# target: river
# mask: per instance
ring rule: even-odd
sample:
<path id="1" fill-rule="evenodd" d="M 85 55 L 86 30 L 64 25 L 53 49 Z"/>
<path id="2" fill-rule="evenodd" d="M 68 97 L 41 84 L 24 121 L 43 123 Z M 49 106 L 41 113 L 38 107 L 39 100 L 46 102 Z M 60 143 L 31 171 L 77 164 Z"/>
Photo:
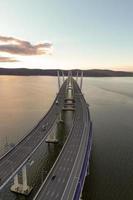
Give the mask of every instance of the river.
<path id="1" fill-rule="evenodd" d="M 87 178 L 83 195 L 85 200 L 133 200 L 133 122 L 133 78 L 84 78 L 83 85 L 83 92 L 88 103 L 89 103 L 90 107 L 91 118 L 93 123 L 93 143 L 90 170 L 90 174 Z M 1 76 L 0 79 L 0 124 L 0 149 L 5 149 L 5 146 L 9 146 L 13 145 L 32 129 L 32 128 L 43 116 L 47 112 L 51 105 L 55 96 L 58 91 L 57 78 L 53 77 L 31 76 L 27 77 L 17 76 Z"/>

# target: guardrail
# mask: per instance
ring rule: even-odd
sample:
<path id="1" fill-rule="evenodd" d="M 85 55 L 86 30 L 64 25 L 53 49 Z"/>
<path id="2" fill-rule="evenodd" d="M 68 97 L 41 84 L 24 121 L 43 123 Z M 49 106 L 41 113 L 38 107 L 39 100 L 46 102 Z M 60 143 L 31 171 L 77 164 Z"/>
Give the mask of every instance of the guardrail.
<path id="1" fill-rule="evenodd" d="M 87 121 L 86 122 L 84 125 L 84 130 L 82 130 L 83 134 L 82 139 L 80 143 L 80 145 L 77 156 L 70 175 L 69 174 L 69 178 L 61 199 L 74 199 L 76 193 L 80 198 L 80 191 L 83 191 L 80 189 L 82 189 L 85 178 L 84 174 L 83 173 L 83 166 L 87 166 L 85 164 L 86 157 L 88 152 L 88 144 L 90 140 L 90 132 L 92 129 L 92 125 L 90 120 L 89 109 L 88 110 L 87 105 L 84 96 L 81 94 L 76 93 L 76 96 L 79 96 L 81 101 L 82 107 L 84 111 L 83 118 L 83 122 Z M 79 163 L 79 158 L 80 150 L 83 149 L 84 147 L 84 155 L 82 156 L 80 168 L 79 173 L 77 174 L 76 173 L 77 165 L 76 167 L 77 160 L 77 158 Z M 81 181 L 81 174 L 83 174 L 83 178 L 84 178 L 82 182 Z M 78 90 L 80 90 L 80 88 L 76 84 Z M 75 173 L 76 175 L 71 175 Z M 75 187 L 72 189 L 73 185 Z M 88 164 L 88 160 L 87 158 L 87 162 Z M 84 142 L 84 144 L 81 143 Z M 72 178 L 73 176 L 74 178 L 74 179 Z M 77 200 L 79 198 L 75 199 Z M 88 133 L 89 130 L 89 135 Z M 85 171 L 86 173 L 86 168 Z M 68 184 L 71 183 L 73 184 Z M 79 192 L 79 196 L 78 194 Z"/>
<path id="2" fill-rule="evenodd" d="M 86 175 L 87 170 L 89 166 L 89 160 L 91 151 L 92 141 L 92 121 L 90 124 L 90 128 L 89 133 L 88 142 L 85 156 L 81 172 L 79 180 L 75 194 L 73 200 L 79 200 L 80 198 L 80 197 L 84 183 Z"/>

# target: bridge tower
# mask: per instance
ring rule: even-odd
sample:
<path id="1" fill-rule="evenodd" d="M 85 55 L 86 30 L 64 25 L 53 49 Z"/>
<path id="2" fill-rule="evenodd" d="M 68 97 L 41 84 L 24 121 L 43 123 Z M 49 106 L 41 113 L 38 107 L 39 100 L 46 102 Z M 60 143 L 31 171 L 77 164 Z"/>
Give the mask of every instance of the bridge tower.
<path id="1" fill-rule="evenodd" d="M 78 84 L 78 72 L 77 70 L 76 81 Z"/>
<path id="2" fill-rule="evenodd" d="M 83 70 L 81 73 L 81 77 L 80 86 L 81 91 L 82 90 L 83 78 Z"/>
<path id="3" fill-rule="evenodd" d="M 62 69 L 62 72 L 63 84 L 65 80 L 64 75 L 64 71 Z"/>
<path id="4" fill-rule="evenodd" d="M 59 91 L 61 86 L 60 83 L 60 75 L 59 71 L 57 71 L 58 81 L 58 85 Z"/>

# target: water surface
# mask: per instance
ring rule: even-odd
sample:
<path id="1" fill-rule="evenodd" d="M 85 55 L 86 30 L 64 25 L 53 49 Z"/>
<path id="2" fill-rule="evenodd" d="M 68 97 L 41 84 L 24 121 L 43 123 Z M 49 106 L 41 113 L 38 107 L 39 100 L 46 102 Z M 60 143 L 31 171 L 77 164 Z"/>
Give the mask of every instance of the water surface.
<path id="1" fill-rule="evenodd" d="M 83 196 L 85 200 L 133 200 L 133 88 L 133 78 L 85 78 L 83 85 L 83 92 L 88 103 L 89 103 L 90 107 L 91 116 L 93 124 L 93 143 L 90 172 L 90 175 L 87 179 Z M 58 90 L 57 85 L 57 79 L 54 77 L 41 77 L 37 76 L 29 77 L 5 76 L 0 76 L 0 86 L 1 90 L 0 105 L 0 144 L 1 148 L 5 146 L 7 136 L 8 143 L 15 143 L 29 131 L 49 109 Z"/>
<path id="2" fill-rule="evenodd" d="M 133 83 L 133 78 L 88 78 L 84 80 L 84 89 L 85 96 L 90 106 L 91 115 L 93 123 L 93 141 L 92 156 L 90 172 L 90 176 L 87 180 L 86 189 L 86 195 L 85 199 L 94 200 L 132 200 L 133 198 L 133 157 L 133 89 L 132 91 Z"/>

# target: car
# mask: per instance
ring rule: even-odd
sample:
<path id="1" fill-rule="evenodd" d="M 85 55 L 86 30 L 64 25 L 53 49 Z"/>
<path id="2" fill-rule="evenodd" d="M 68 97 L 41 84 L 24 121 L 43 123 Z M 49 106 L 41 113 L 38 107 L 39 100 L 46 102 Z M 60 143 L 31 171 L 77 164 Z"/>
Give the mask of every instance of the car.
<path id="1" fill-rule="evenodd" d="M 47 128 L 48 124 L 48 122 L 45 124 L 41 126 L 43 127 L 41 127 L 44 132 Z"/>
<path id="2" fill-rule="evenodd" d="M 57 106 L 59 103 L 57 99 L 56 102 Z"/>
<path id="3" fill-rule="evenodd" d="M 56 175 L 53 175 L 51 179 L 53 181 L 56 177 Z"/>
<path id="4" fill-rule="evenodd" d="M 42 125 L 42 130 L 46 130 L 47 125 Z"/>

